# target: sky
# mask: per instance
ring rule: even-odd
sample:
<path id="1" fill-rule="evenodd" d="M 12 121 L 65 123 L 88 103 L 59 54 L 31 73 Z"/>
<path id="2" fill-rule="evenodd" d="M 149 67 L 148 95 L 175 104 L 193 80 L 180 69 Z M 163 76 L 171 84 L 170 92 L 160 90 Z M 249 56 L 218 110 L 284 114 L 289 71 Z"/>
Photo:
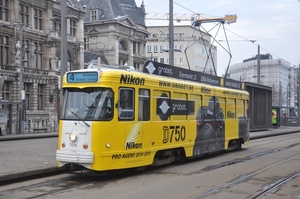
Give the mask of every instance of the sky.
<path id="1" fill-rule="evenodd" d="M 229 24 L 225 24 L 226 37 L 222 28 L 216 36 L 214 28 L 210 33 L 215 37 L 217 41 L 226 41 L 227 36 L 232 57 L 230 65 L 243 62 L 244 59 L 250 58 L 256 55 L 258 51 L 258 44 L 260 47 L 260 54 L 264 54 L 268 53 L 272 55 L 274 59 L 283 59 L 288 62 L 293 66 L 300 66 L 300 0 L 211 0 L 173 0 L 173 13 L 185 13 L 187 14 L 200 13 L 202 18 L 223 17 L 226 15 L 237 15 L 237 19 L 236 23 Z M 143 0 L 145 5 L 146 12 L 150 16 L 155 13 L 159 13 L 161 15 L 165 13 L 169 13 L 169 0 Z M 224 74 L 230 58 L 227 52 L 215 42 L 218 49 L 218 71 L 217 69 L 218 76 Z M 146 20 L 146 25 L 150 26 L 169 25 L 168 20 Z M 207 31 L 217 24 L 204 24 L 203 26 Z M 187 21 L 178 23 L 174 21 L 174 25 L 187 25 L 191 23 Z M 135 0 L 137 6 L 141 6 L 142 0 Z M 220 42 L 224 47 L 228 50 L 226 42 Z M 256 42 L 250 42 L 254 40 Z"/>

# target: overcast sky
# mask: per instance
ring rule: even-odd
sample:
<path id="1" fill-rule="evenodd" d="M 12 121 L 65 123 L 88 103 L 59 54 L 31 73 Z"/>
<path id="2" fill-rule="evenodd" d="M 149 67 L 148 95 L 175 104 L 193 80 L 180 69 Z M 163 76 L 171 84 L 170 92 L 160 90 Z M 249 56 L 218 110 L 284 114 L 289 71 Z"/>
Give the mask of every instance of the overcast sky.
<path id="1" fill-rule="evenodd" d="M 270 53 L 274 59 L 282 58 L 287 61 L 292 65 L 298 66 L 300 63 L 300 0 L 211 0 L 173 0 L 173 13 L 201 13 L 203 18 L 216 17 L 222 17 L 229 14 L 234 14 L 238 17 L 236 23 L 225 25 L 227 37 L 229 41 L 230 48 L 232 56 L 231 64 L 240 63 L 245 59 L 249 58 L 257 54 L 258 44 L 260 45 L 260 54 Z M 169 13 L 169 0 L 144 0 L 145 7 L 147 13 Z M 218 47 L 218 75 L 220 76 L 225 73 L 225 69 L 229 60 L 229 55 L 220 47 L 215 43 Z M 169 21 L 147 20 L 146 22 L 147 26 L 152 25 L 168 25 Z M 216 37 L 217 40 L 225 40 L 225 36 L 222 30 Z M 203 27 L 208 30 L 215 24 L 204 24 Z M 138 7 L 141 5 L 142 0 L 135 0 Z M 190 24 L 190 22 L 182 22 L 180 23 L 174 22 L 174 25 L 179 24 Z M 254 44 L 248 40 L 257 40 Z M 226 42 L 221 42 L 222 45 L 226 45 Z"/>

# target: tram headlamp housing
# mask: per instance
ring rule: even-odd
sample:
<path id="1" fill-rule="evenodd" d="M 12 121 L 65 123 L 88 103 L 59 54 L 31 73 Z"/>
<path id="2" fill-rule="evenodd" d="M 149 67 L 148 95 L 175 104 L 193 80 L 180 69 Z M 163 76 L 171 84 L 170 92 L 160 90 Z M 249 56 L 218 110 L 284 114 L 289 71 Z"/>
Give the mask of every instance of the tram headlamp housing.
<path id="1" fill-rule="evenodd" d="M 75 142 L 77 139 L 77 135 L 75 133 L 71 133 L 69 136 L 69 140 L 73 142 Z"/>

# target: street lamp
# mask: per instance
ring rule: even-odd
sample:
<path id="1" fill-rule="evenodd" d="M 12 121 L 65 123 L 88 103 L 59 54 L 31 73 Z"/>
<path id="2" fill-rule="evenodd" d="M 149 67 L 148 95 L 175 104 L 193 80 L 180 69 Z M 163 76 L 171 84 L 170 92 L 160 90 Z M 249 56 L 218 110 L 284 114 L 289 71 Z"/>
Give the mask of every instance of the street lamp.
<path id="1" fill-rule="evenodd" d="M 257 60 L 257 77 L 256 75 L 257 79 L 257 84 L 260 84 L 260 76 L 261 78 L 260 71 L 260 46 L 258 43 L 258 47 Z M 248 40 L 254 44 L 256 41 L 257 40 Z"/>

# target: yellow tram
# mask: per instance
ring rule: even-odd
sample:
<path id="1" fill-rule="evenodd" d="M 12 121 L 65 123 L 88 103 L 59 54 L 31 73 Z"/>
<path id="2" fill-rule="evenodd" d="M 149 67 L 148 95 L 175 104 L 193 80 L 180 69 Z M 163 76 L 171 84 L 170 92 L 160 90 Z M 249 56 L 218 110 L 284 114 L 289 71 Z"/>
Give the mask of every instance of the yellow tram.
<path id="1" fill-rule="evenodd" d="M 247 113 L 249 94 L 243 89 L 244 85 L 235 81 L 170 66 L 154 62 L 146 61 L 143 73 L 125 68 L 121 69 L 107 66 L 91 69 L 86 69 L 67 72 L 63 80 L 64 97 L 63 108 L 59 128 L 58 150 L 55 155 L 60 167 L 66 165 L 79 165 L 91 170 L 102 171 L 142 167 L 152 165 L 160 165 L 213 153 L 225 150 L 241 148 L 242 144 L 249 144 L 249 124 Z"/>

